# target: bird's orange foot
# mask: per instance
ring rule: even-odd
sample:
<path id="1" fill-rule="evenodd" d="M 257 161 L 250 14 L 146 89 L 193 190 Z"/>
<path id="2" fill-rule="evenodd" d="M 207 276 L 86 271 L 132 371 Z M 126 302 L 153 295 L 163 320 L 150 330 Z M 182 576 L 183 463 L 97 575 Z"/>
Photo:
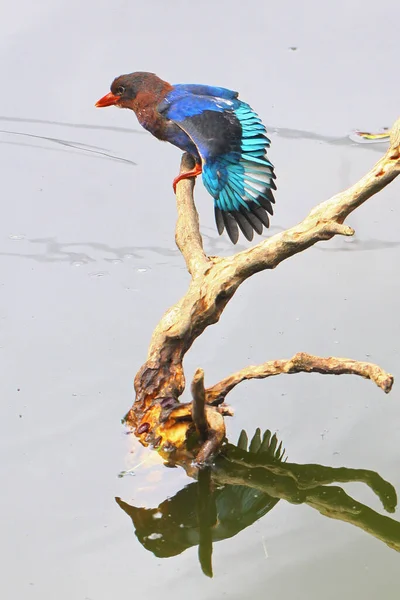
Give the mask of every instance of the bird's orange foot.
<path id="1" fill-rule="evenodd" d="M 173 181 L 173 187 L 175 194 L 176 192 L 176 187 L 177 185 L 181 180 L 193 177 L 197 177 L 198 175 L 202 173 L 202 165 L 197 163 L 196 163 L 195 167 L 189 171 L 188 171 L 177 176 Z"/>

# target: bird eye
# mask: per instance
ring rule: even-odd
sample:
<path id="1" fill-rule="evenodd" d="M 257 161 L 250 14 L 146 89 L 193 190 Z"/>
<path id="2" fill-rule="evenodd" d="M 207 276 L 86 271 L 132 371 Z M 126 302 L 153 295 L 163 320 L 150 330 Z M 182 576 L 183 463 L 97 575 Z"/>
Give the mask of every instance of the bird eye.
<path id="1" fill-rule="evenodd" d="M 125 87 L 123 86 L 118 86 L 117 90 L 116 90 L 118 95 L 123 95 L 125 91 Z"/>

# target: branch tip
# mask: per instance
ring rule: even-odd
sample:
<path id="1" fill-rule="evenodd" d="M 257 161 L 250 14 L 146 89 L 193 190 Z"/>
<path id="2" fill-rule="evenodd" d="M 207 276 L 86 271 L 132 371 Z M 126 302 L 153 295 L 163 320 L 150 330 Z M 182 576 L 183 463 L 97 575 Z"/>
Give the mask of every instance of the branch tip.
<path id="1" fill-rule="evenodd" d="M 355 232 L 355 231 L 352 227 L 339 223 L 335 222 L 331 222 L 333 223 L 329 226 L 331 231 L 331 232 L 337 235 L 349 236 L 353 236 Z"/>
<path id="2" fill-rule="evenodd" d="M 193 399 L 192 406 L 192 415 L 193 421 L 202 441 L 207 440 L 208 428 L 205 407 L 205 402 L 204 371 L 199 368 L 196 371 L 192 381 L 191 390 Z"/>

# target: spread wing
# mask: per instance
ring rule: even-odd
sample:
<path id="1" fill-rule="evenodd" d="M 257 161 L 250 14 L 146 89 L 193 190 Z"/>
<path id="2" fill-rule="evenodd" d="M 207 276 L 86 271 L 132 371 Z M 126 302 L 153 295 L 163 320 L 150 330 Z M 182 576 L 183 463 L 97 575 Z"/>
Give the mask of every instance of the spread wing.
<path id="1" fill-rule="evenodd" d="M 252 240 L 254 231 L 261 235 L 264 226 L 269 227 L 269 214 L 273 214 L 272 205 L 274 201 L 272 190 L 276 189 L 273 166 L 265 155 L 270 143 L 266 135 L 266 130 L 260 119 L 249 105 L 237 99 L 236 93 L 224 89 L 224 96 L 217 97 L 210 95 L 194 95 L 186 90 L 189 86 L 181 86 L 179 90 L 174 89 L 158 108 L 163 115 L 174 122 L 190 136 L 197 148 L 203 162 L 203 183 L 214 199 L 216 224 L 220 235 L 226 229 L 232 242 L 236 244 L 239 234 L 238 226 L 248 240 Z M 222 88 L 207 88 L 213 90 Z"/>

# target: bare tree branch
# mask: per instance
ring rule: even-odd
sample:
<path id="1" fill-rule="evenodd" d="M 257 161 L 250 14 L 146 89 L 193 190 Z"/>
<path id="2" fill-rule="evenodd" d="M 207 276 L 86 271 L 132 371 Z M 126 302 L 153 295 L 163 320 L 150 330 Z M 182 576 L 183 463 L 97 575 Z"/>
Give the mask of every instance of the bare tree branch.
<path id="1" fill-rule="evenodd" d="M 183 359 L 196 338 L 200 336 L 206 327 L 217 322 L 223 310 L 238 288 L 248 277 L 257 272 L 274 268 L 284 260 L 323 240 L 328 240 L 337 235 L 351 236 L 354 232 L 352 228 L 343 224 L 346 217 L 360 205 L 395 179 L 400 174 L 400 118 L 391 129 L 390 146 L 385 154 L 359 182 L 315 207 L 301 223 L 283 232 L 270 237 L 251 248 L 229 257 L 205 256 L 199 231 L 198 217 L 193 198 L 193 180 L 184 180 L 178 183 L 177 194 L 178 220 L 176 234 L 177 244 L 183 255 L 189 272 L 192 277 L 187 293 L 173 306 L 164 315 L 153 333 L 146 361 L 135 377 L 136 401 L 126 417 L 127 422 L 137 428 L 136 432 L 143 443 L 184 449 L 188 433 L 195 427 L 188 408 L 186 421 L 174 420 L 175 408 L 166 410 L 163 403 L 177 404 L 185 386 Z M 378 367 L 345 359 L 325 359 L 314 357 L 314 366 L 298 370 L 312 370 L 325 373 L 354 373 L 371 379 L 386 392 L 390 391 L 393 379 Z M 206 411 L 208 427 L 216 433 L 213 439 L 206 442 L 209 446 L 224 438 L 224 429 L 221 425 L 222 416 L 216 407 L 208 407 Z M 225 380 L 207 391 L 207 401 L 219 390 L 233 385 Z M 181 172 L 190 170 L 189 158 L 184 154 L 182 161 Z M 231 376 L 236 380 L 242 378 L 245 370 Z M 210 423 L 214 418 L 218 423 L 210 428 Z M 284 361 L 276 361 L 283 368 Z"/>
<path id="2" fill-rule="evenodd" d="M 212 403 L 219 399 L 222 401 L 233 388 L 244 380 L 261 379 L 282 374 L 290 374 L 303 372 L 338 375 L 347 374 L 354 374 L 371 380 L 386 393 L 390 393 L 394 380 L 393 376 L 374 364 L 366 362 L 360 362 L 347 358 L 341 358 L 331 357 L 325 358 L 302 353 L 298 353 L 290 359 L 275 360 L 256 366 L 249 366 L 233 374 L 206 390 L 206 403 Z"/>

